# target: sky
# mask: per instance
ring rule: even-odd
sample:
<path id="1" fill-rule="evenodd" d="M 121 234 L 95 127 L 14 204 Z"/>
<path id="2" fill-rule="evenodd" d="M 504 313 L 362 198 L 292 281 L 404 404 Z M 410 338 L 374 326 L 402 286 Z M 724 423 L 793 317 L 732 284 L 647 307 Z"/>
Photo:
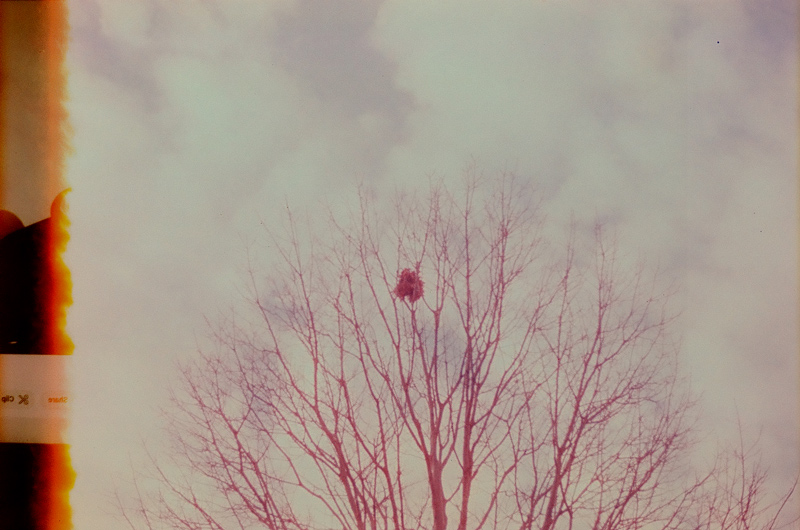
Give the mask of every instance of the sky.
<path id="1" fill-rule="evenodd" d="M 382 197 L 396 188 L 423 189 L 431 175 L 456 183 L 471 164 L 487 175 L 511 172 L 537 184 L 551 222 L 602 219 L 616 229 L 624 246 L 657 265 L 680 286 L 682 361 L 701 400 L 703 418 L 722 439 L 730 438 L 740 417 L 748 439 L 757 440 L 776 487 L 785 486 L 800 469 L 799 438 L 797 148 L 798 12 L 793 0 L 618 1 L 375 1 L 69 0 L 68 97 L 73 152 L 66 164 L 72 226 L 67 258 L 72 272 L 74 301 L 67 328 L 74 341 L 73 464 L 78 474 L 72 497 L 75 529 L 118 528 L 110 492 L 129 483 L 131 471 L 163 446 L 161 413 L 179 359 L 189 359 L 207 334 L 205 319 L 240 301 L 247 246 L 263 236 L 261 223 L 273 223 L 285 204 L 314 212 L 322 200 L 345 205 L 361 183 Z"/>

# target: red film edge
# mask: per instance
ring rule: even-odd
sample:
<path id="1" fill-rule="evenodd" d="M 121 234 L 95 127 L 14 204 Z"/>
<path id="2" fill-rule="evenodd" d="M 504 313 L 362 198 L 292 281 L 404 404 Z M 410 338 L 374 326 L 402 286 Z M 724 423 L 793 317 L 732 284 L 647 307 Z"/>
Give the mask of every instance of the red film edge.
<path id="1" fill-rule="evenodd" d="M 63 169 L 66 150 L 65 59 L 68 36 L 66 0 L 0 1 L 0 477 L 0 519 L 4 528 L 26 528 L 46 530 L 72 529 L 69 493 L 75 480 L 66 435 L 71 394 L 66 375 L 74 345 L 66 333 L 67 308 L 71 303 L 71 279 L 62 257 L 69 238 Z"/>

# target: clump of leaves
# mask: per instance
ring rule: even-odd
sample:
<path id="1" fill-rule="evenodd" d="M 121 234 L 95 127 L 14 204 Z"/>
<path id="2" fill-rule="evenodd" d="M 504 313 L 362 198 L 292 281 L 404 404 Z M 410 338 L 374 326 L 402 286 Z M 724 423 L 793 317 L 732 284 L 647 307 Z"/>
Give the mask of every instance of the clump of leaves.
<path id="1" fill-rule="evenodd" d="M 407 298 L 412 302 L 416 302 L 423 294 L 423 286 L 424 284 L 418 273 L 410 269 L 406 268 L 399 273 L 398 283 L 394 290 L 394 294 L 401 299 Z"/>

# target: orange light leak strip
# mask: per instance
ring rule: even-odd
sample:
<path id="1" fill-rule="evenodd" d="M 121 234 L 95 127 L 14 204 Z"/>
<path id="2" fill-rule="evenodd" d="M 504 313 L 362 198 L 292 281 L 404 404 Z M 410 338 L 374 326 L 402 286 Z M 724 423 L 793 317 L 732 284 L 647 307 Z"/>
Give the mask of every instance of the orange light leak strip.
<path id="1" fill-rule="evenodd" d="M 68 33 L 67 5 L 65 0 L 32 0 L 26 1 L 0 1 L 0 137 L 0 209 L 11 200 L 17 200 L 16 207 L 24 207 L 26 203 L 18 200 L 20 196 L 32 203 L 32 210 L 50 202 L 65 188 L 62 176 L 66 151 L 67 114 L 63 103 L 66 93 L 64 64 Z M 30 444 L 32 457 L 31 474 L 36 486 L 27 500 L 35 528 L 46 530 L 72 530 L 69 494 L 75 479 L 67 444 Z M 74 346 L 66 333 L 66 313 L 71 301 L 71 281 L 69 271 L 61 258 L 69 238 L 66 208 L 58 199 L 50 212 L 51 226 L 46 253 L 52 280 L 46 299 L 46 330 L 44 334 L 44 351 L 51 354 L 71 354 Z"/>

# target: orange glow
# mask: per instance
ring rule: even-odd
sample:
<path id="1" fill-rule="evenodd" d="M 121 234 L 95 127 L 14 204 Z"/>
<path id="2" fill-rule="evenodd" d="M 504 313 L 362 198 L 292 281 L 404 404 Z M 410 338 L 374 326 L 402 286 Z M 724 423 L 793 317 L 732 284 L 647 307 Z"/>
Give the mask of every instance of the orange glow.
<path id="1" fill-rule="evenodd" d="M 47 333 L 45 350 L 57 354 L 69 355 L 73 353 L 74 346 L 66 331 L 67 308 L 72 304 L 72 286 L 70 272 L 63 259 L 63 255 L 69 240 L 69 229 L 70 224 L 68 216 L 65 196 L 68 190 L 58 195 L 54 201 L 51 209 L 50 224 L 50 254 L 48 258 L 53 283 L 50 287 L 49 298 L 47 302 L 47 321 L 49 325 Z"/>
<path id="2" fill-rule="evenodd" d="M 73 528 L 71 520 L 71 508 L 69 502 L 69 493 L 74 484 L 75 474 L 72 469 L 68 444 L 41 444 L 42 450 L 39 459 L 41 466 L 41 472 L 46 475 L 45 486 L 37 495 L 30 499 L 30 503 L 38 520 L 36 528 L 40 528 L 48 530 L 65 530 Z"/>
<path id="3" fill-rule="evenodd" d="M 50 203 L 56 195 L 64 189 L 63 174 L 64 159 L 67 149 L 67 130 L 66 111 L 63 103 L 66 93 L 64 61 L 66 55 L 67 33 L 68 28 L 66 2 L 62 0 L 39 0 L 19 2 L 0 2 L 0 53 L 2 57 L 2 74 L 0 110 L 2 148 L 0 152 L 2 183 L 0 194 L 0 203 L 20 216 L 26 225 L 47 216 Z M 40 206 L 34 218 L 18 210 L 35 205 Z"/>
<path id="4" fill-rule="evenodd" d="M 38 0 L 21 2 L 0 2 L 0 209 L 12 210 L 27 225 L 49 216 L 50 220 L 45 237 L 46 278 L 43 282 L 45 322 L 40 353 L 71 354 L 74 346 L 66 333 L 67 308 L 71 303 L 71 278 L 62 256 L 69 238 L 66 208 L 59 193 L 65 188 L 63 177 L 64 159 L 68 150 L 66 110 L 63 103 L 66 93 L 64 62 L 68 35 L 66 0 Z M 64 530 L 72 528 L 69 494 L 76 478 L 70 462 L 69 446 L 65 444 L 30 444 L 30 474 L 34 484 L 27 500 L 28 509 L 37 529 Z M 15 446 L 25 448 L 24 444 L 2 444 L 6 455 L 11 454 Z"/>

